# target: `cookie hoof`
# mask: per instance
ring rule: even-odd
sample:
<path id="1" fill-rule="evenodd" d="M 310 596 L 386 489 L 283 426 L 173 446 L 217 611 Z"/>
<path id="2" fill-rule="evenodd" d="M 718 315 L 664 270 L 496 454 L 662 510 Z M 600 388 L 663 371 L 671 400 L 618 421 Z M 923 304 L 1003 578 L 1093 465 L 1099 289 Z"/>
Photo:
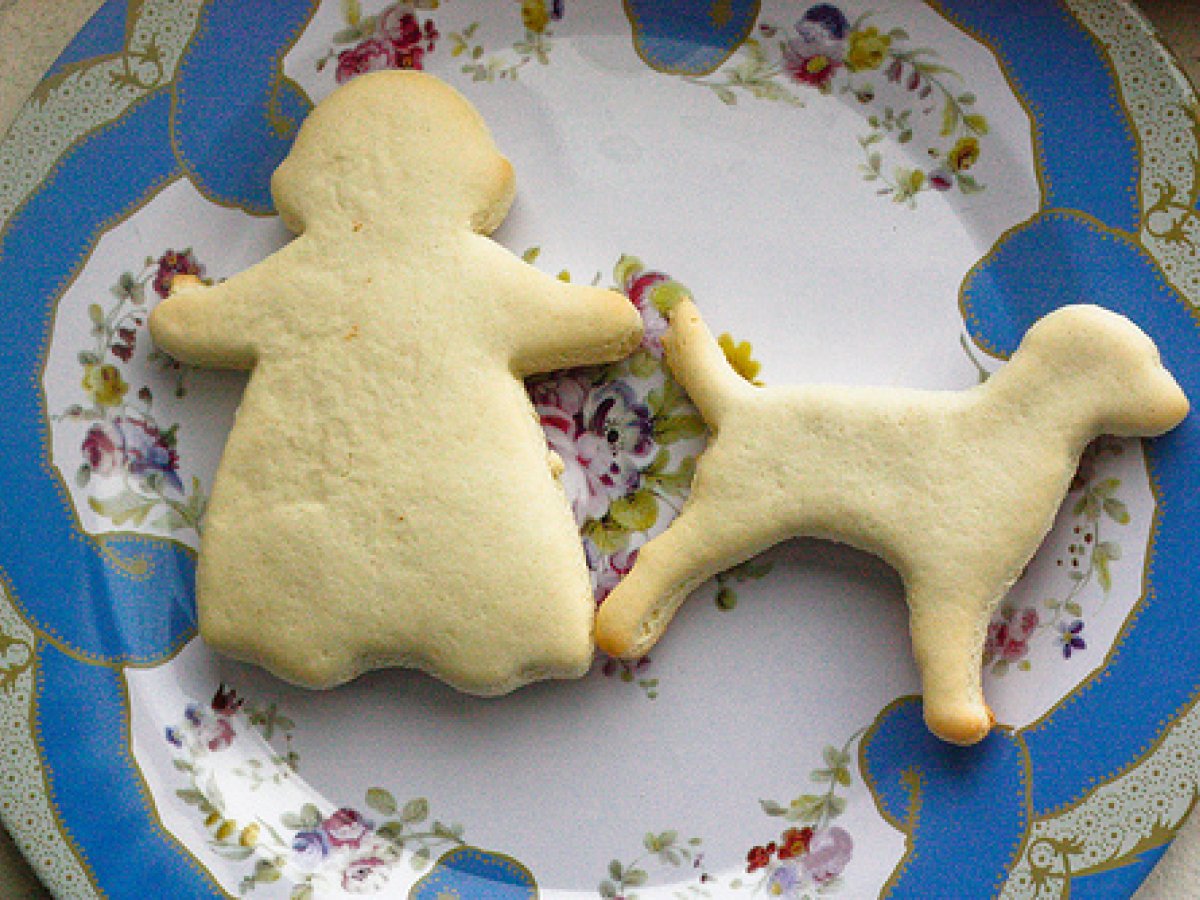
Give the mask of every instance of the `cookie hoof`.
<path id="1" fill-rule="evenodd" d="M 988 706 L 982 704 L 977 707 L 970 707 L 950 709 L 936 709 L 925 705 L 924 718 L 930 731 L 943 740 L 961 746 L 970 746 L 978 743 L 987 737 L 995 723 L 995 717 Z"/>

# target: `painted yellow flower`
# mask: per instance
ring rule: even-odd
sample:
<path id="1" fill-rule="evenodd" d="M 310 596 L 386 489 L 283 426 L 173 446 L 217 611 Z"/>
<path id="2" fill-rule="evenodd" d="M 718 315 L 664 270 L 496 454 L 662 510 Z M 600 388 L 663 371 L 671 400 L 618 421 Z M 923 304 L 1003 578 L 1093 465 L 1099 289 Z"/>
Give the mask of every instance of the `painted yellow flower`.
<path id="1" fill-rule="evenodd" d="M 753 351 L 750 342 L 746 341 L 737 344 L 729 333 L 723 333 L 718 337 L 718 342 L 726 358 L 734 370 L 746 380 L 755 385 L 762 385 L 757 377 L 761 369 L 761 363 L 752 358 Z"/>
<path id="2" fill-rule="evenodd" d="M 849 36 L 849 46 L 845 58 L 846 67 L 853 71 L 858 71 L 878 69 L 884 60 L 891 43 L 891 37 L 886 34 L 881 34 L 877 28 L 870 27 L 861 31 L 853 31 Z"/>
<path id="3" fill-rule="evenodd" d="M 550 16 L 545 0 L 522 0 L 521 14 L 523 23 L 528 30 L 535 33 L 542 33 L 548 24 Z"/>
<path id="4" fill-rule="evenodd" d="M 970 135 L 959 139 L 948 155 L 948 161 L 951 168 L 956 171 L 963 171 L 972 167 L 978 160 L 980 156 L 980 147 L 978 139 Z"/>
<path id="5" fill-rule="evenodd" d="M 91 363 L 85 366 L 82 386 L 99 406 L 115 406 L 120 404 L 129 388 L 115 365 Z"/>

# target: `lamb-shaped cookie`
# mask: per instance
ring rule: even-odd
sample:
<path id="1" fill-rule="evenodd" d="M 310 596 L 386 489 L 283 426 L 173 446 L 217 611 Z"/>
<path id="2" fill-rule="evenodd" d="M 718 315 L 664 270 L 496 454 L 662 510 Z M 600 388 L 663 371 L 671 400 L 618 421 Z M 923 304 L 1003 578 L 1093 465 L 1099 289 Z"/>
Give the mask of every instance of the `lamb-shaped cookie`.
<path id="1" fill-rule="evenodd" d="M 581 676 L 593 657 L 594 604 L 580 539 L 557 475 L 562 462 L 550 453 L 521 379 L 536 372 L 619 359 L 639 343 L 641 324 L 636 308 L 617 292 L 566 284 L 537 271 L 486 237 L 504 218 L 514 195 L 514 178 L 478 114 L 459 93 L 425 73 L 388 71 L 358 77 L 313 109 L 270 184 L 279 213 L 298 238 L 261 263 L 213 287 L 178 278 L 171 294 L 150 316 L 152 335 L 161 348 L 186 363 L 253 370 L 219 467 L 205 522 L 197 574 L 200 633 L 213 647 L 309 687 L 333 686 L 368 668 L 390 665 L 418 667 L 467 692 L 500 694 L 535 678 Z"/>
<path id="2" fill-rule="evenodd" d="M 981 660 L 989 618 L 1051 528 L 1085 445 L 1096 435 L 1151 436 L 1165 432 L 1185 418 L 1189 401 L 1163 366 L 1153 342 L 1126 318 L 1092 305 L 1064 306 L 1032 326 L 1007 364 L 981 386 L 962 392 L 835 386 L 754 387 L 734 372 L 690 301 L 675 306 L 664 343 L 669 364 L 714 434 L 697 467 L 692 492 L 677 520 L 642 548 L 632 570 L 603 603 L 597 619 L 597 645 L 616 657 L 639 658 L 656 642 L 679 605 L 702 581 L 790 537 L 805 535 L 841 541 L 877 555 L 899 571 L 907 594 L 913 648 L 922 683 L 925 721 L 935 734 L 957 744 L 981 741 L 994 722 L 981 687 Z"/>

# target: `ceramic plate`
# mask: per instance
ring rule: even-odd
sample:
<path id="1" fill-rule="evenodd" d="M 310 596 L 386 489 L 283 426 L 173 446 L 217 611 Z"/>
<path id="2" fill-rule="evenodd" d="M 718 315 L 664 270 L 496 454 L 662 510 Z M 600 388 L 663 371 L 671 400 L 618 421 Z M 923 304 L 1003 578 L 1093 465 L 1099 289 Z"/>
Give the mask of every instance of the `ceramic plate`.
<path id="1" fill-rule="evenodd" d="M 529 385 L 549 442 L 569 462 L 564 477 L 601 600 L 681 505 L 706 434 L 694 408 L 662 367 L 660 303 L 685 291 L 695 298 L 747 379 L 968 388 L 997 368 L 1033 319 L 1064 302 L 1094 301 L 1130 315 L 1154 337 L 1184 388 L 1200 399 L 1197 131 L 1194 96 L 1139 16 L 1116 0 L 842 3 L 571 1 L 108 2 L 64 54 L 0 145 L 0 273 L 4 302 L 0 694 L 3 818 L 49 886 L 62 897 L 586 897 L 1076 897 L 1129 894 L 1165 848 L 1200 788 L 1200 637 L 1194 421 L 1158 441 L 1104 440 L 1090 446 L 1049 539 L 990 625 L 984 662 L 987 691 L 1003 727 L 975 749 L 944 747 L 923 730 L 899 580 L 875 559 L 821 542 L 791 542 L 699 589 L 650 658 L 632 666 L 601 658 L 584 680 L 533 685 L 501 699 L 469 699 L 416 672 L 377 672 L 331 692 L 308 693 L 212 655 L 196 637 L 191 578 L 213 472 L 243 384 L 241 376 L 182 368 L 151 346 L 145 316 L 180 271 L 220 280 L 286 243 L 266 186 L 310 104 L 359 72 L 416 66 L 445 77 L 480 107 L 519 173 L 519 200 L 497 239 L 547 271 L 623 290 L 644 314 L 647 338 L 630 360 L 602 369 L 555 374 Z"/>

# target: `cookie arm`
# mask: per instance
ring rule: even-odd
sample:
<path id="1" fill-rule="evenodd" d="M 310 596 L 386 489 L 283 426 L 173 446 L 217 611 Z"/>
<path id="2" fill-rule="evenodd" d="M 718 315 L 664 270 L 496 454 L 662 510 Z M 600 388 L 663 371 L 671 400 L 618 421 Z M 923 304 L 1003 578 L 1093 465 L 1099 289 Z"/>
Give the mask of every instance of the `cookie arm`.
<path id="1" fill-rule="evenodd" d="M 638 311 L 626 297 L 614 291 L 562 282 L 523 262 L 497 245 L 493 245 L 504 260 L 499 268 L 506 316 L 504 337 L 512 349 L 511 362 L 514 373 L 521 377 L 553 370 L 615 361 L 629 354 L 642 339 L 642 322 Z"/>
<path id="2" fill-rule="evenodd" d="M 170 295 L 153 309 L 149 318 L 149 327 L 155 344 L 164 351 L 184 363 L 217 368 L 250 369 L 257 357 L 252 328 L 261 308 L 252 292 L 245 290 L 241 275 L 208 287 L 193 276 L 177 275 L 173 281 Z"/>

